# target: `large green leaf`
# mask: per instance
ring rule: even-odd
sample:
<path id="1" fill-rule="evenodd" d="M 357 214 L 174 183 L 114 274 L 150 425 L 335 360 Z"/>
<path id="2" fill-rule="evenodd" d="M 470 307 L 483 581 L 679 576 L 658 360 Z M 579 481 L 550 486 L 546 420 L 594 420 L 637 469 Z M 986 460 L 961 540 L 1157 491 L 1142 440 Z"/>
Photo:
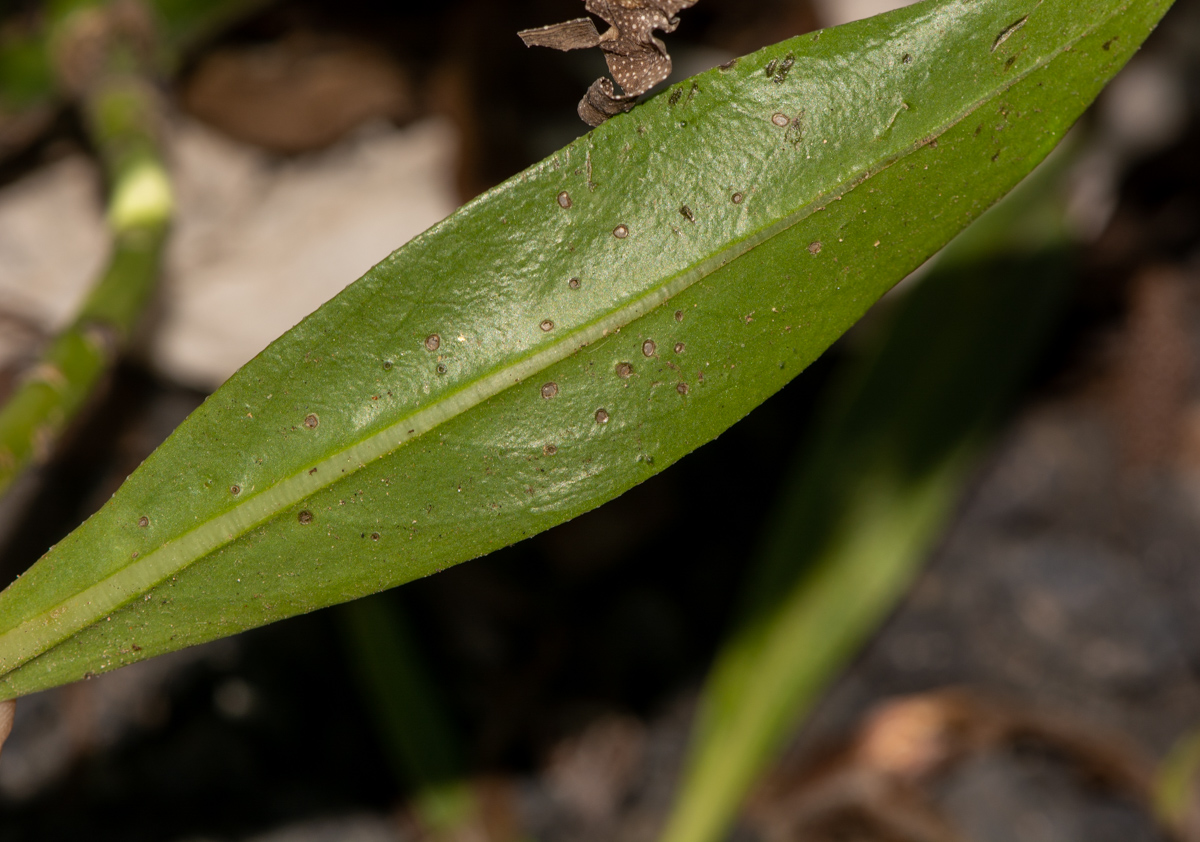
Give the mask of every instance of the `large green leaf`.
<path id="1" fill-rule="evenodd" d="M 0 596 L 0 698 L 11 697 L 409 581 L 547 528 L 608 500 L 723 431 L 812 361 L 883 293 L 1011 187 L 1047 153 L 1168 8 L 1168 0 L 967 0 L 931 3 L 785 42 L 699 76 L 610 122 L 468 205 L 385 260 L 243 368 L 134 473 L 109 503 Z M 754 494 L 756 489 L 716 487 L 713 493 Z"/>

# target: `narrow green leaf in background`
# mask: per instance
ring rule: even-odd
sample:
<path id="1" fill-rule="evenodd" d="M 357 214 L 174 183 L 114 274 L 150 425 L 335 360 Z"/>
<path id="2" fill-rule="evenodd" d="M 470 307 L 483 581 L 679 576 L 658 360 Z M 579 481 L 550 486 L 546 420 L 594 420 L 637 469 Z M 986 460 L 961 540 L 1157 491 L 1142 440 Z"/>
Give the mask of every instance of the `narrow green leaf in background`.
<path id="1" fill-rule="evenodd" d="M 413 807 L 418 819 L 434 839 L 452 838 L 474 819 L 477 807 L 465 774 L 456 735 L 433 682 L 423 667 L 420 649 L 398 604 L 386 594 L 378 594 L 340 607 L 338 618 L 349 664 L 380 732 L 382 746 L 399 781 L 414 788 Z"/>
<path id="2" fill-rule="evenodd" d="M 1069 246 L 1061 198 L 1061 160 L 1049 164 L 970 228 L 945 251 L 932 271 L 873 325 L 871 338 L 836 372 L 815 433 L 792 468 L 753 573 L 742 618 L 718 654 L 701 702 L 688 768 L 662 842 L 713 842 L 724 837 L 748 790 L 833 679 L 900 599 L 950 514 L 982 444 L 1048 338 L 1071 284 Z"/>
<path id="3" fill-rule="evenodd" d="M 922 3 L 894 13 L 794 39 L 698 76 L 608 123 L 483 196 L 389 257 L 240 370 L 151 456 L 101 511 L 50 551 L 0 597 L 0 698 L 12 697 L 410 581 L 548 528 L 612 498 L 720 433 L 802 370 L 886 291 L 1014 185 L 1043 158 L 1164 14 L 1168 0 L 980 0 Z"/>

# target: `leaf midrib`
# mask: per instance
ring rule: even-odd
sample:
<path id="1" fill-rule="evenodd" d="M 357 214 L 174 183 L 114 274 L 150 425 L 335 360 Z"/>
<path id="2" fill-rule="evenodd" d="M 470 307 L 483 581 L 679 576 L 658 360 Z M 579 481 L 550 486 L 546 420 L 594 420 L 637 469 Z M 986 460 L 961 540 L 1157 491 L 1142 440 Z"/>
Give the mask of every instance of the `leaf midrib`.
<path id="1" fill-rule="evenodd" d="M 470 383 L 332 455 L 282 479 L 224 513 L 161 546 L 83 590 L 0 634 L 0 674 L 7 673 L 40 655 L 204 557 L 309 497 L 411 441 L 638 319 L 732 261 L 793 226 L 833 201 L 844 197 L 867 180 L 913 154 L 1016 85 L 1057 59 L 1121 12 L 1115 11 L 1018 73 L 935 130 L 874 167 L 869 167 L 786 215 L 703 259 L 637 298 L 521 358 Z"/>

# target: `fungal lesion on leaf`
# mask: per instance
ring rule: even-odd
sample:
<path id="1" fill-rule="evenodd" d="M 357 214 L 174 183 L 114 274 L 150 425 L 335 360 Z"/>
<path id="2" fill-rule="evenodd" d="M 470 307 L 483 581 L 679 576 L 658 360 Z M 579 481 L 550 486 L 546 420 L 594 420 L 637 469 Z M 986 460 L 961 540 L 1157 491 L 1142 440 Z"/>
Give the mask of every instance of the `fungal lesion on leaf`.
<path id="1" fill-rule="evenodd" d="M 599 17 L 610 25 L 602 34 L 589 17 L 518 32 L 526 46 L 544 46 L 563 51 L 599 47 L 604 53 L 609 70 L 622 92 L 618 94 L 611 80 L 603 77 L 594 81 L 578 105 L 578 113 L 585 122 L 595 127 L 614 115 L 631 110 L 637 98 L 670 75 L 672 64 L 664 43 L 653 35 L 654 31 L 673 32 L 679 24 L 678 12 L 694 5 L 697 0 L 585 0 L 586 11 Z"/>

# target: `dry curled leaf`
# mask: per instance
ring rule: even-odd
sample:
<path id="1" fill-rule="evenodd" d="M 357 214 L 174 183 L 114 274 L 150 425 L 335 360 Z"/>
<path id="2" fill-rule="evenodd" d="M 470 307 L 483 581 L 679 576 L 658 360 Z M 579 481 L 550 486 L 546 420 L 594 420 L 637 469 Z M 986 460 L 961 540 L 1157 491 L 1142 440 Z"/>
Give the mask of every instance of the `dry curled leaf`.
<path id="1" fill-rule="evenodd" d="M 654 30 L 670 33 L 678 27 L 678 12 L 695 4 L 696 0 L 585 0 L 585 9 L 610 24 L 610 28 L 601 35 L 590 18 L 582 18 L 517 33 L 527 46 L 543 46 L 563 50 L 598 47 L 604 52 L 609 71 L 623 92 L 618 94 L 611 80 L 604 78 L 596 79 L 578 105 L 579 116 L 591 126 L 597 126 L 610 117 L 631 109 L 636 98 L 669 76 L 672 65 L 664 43 L 653 35 Z"/>

